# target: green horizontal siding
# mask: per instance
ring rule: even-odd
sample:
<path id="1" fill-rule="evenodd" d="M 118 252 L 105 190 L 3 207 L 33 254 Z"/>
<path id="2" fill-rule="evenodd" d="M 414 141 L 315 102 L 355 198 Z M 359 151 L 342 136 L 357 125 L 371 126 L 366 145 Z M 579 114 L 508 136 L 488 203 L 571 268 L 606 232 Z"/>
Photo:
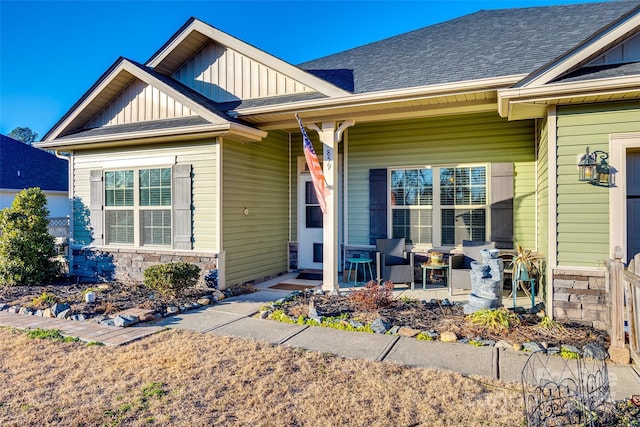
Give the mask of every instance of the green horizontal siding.
<path id="1" fill-rule="evenodd" d="M 549 241 L 548 237 L 549 229 L 549 223 L 548 219 L 549 211 L 549 181 L 548 168 L 549 164 L 548 157 L 548 122 L 544 120 L 538 124 L 538 133 L 539 137 L 537 163 L 537 221 L 538 227 L 537 246 L 537 250 L 545 254 L 549 254 Z"/>
<path id="2" fill-rule="evenodd" d="M 217 226 L 218 216 L 215 209 L 217 201 L 217 160 L 218 144 L 213 140 L 194 141 L 151 145 L 133 146 L 94 150 L 85 150 L 74 153 L 74 209 L 76 213 L 74 217 L 74 240 L 78 243 L 87 244 L 91 243 L 91 235 L 88 226 L 88 218 L 83 214 L 90 204 L 89 174 L 92 169 L 103 169 L 103 162 L 116 160 L 123 161 L 139 160 L 144 161 L 150 159 L 164 157 L 172 158 L 179 164 L 191 164 L 193 177 L 193 224 L 194 250 L 209 252 L 215 252 L 218 245 Z"/>
<path id="3" fill-rule="evenodd" d="M 640 132 L 640 105 L 637 101 L 630 103 L 617 103 L 558 108 L 557 133 L 557 179 L 558 265 L 563 266 L 584 266 L 589 267 L 602 266 L 605 259 L 609 257 L 609 189 L 595 186 L 577 181 L 577 164 L 587 145 L 592 152 L 596 150 L 609 151 L 609 135 L 613 133 Z M 626 165 L 611 165 L 623 171 Z"/>
<path id="4" fill-rule="evenodd" d="M 288 133 L 273 131 L 262 142 L 242 144 L 230 141 L 223 141 L 223 249 L 226 254 L 226 279 L 227 285 L 237 284 L 282 272 L 287 270 L 288 246 L 288 207 L 289 203 L 288 152 Z M 243 214 L 245 207 L 249 212 L 248 216 Z"/>
<path id="5" fill-rule="evenodd" d="M 536 244 L 535 221 L 535 158 L 534 127 L 532 121 L 509 122 L 493 114 L 487 113 L 409 120 L 359 124 L 349 129 L 348 162 L 348 220 L 349 244 L 369 244 L 369 238 L 369 169 L 390 167 L 454 165 L 468 163 L 484 163 L 513 162 L 515 175 L 514 214 L 514 238 L 528 248 Z"/>

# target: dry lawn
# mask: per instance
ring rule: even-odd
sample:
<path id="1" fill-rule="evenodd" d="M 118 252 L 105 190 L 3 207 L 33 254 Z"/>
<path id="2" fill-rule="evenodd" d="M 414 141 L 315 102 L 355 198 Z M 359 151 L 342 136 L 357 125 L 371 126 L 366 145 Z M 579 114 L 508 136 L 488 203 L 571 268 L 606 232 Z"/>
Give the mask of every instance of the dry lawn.
<path id="1" fill-rule="evenodd" d="M 240 426 L 523 426 L 522 399 L 517 385 L 440 371 L 401 367 L 393 364 L 344 359 L 334 356 L 233 338 L 172 330 L 117 348 L 28 338 L 24 332 L 0 328 L 0 425 L 129 426 L 158 425 L 193 426 L 199 425 Z"/>

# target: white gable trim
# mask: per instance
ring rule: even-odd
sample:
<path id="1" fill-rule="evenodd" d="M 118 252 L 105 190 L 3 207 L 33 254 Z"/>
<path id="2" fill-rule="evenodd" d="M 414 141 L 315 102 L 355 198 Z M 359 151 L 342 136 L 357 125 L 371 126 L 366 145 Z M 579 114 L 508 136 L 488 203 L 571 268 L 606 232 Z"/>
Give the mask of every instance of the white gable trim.
<path id="1" fill-rule="evenodd" d="M 228 121 L 198 104 L 190 98 L 175 90 L 158 79 L 147 73 L 126 59 L 122 59 L 120 63 L 106 76 L 102 80 L 70 114 L 53 130 L 49 134 L 45 141 L 51 141 L 58 137 L 81 113 L 86 108 L 95 100 L 97 96 L 105 90 L 120 74 L 125 72 L 154 87 L 169 95 L 187 107 L 193 112 L 214 124 L 223 124 L 228 123 Z M 93 117 L 87 120 L 88 123 Z"/>
<path id="2" fill-rule="evenodd" d="M 540 87 L 550 82 L 584 62 L 610 45 L 627 34 L 640 27 L 640 7 L 634 13 L 623 20 L 604 33 L 589 40 L 579 45 L 526 78 L 517 85 L 520 87 Z"/>
<path id="3" fill-rule="evenodd" d="M 330 97 L 348 96 L 350 93 L 307 72 L 242 41 L 207 24 L 199 20 L 195 19 L 189 25 L 159 52 L 146 63 L 147 66 L 154 68 L 160 64 L 175 49 L 194 31 L 198 32 L 221 44 L 230 48 L 285 75 Z"/>

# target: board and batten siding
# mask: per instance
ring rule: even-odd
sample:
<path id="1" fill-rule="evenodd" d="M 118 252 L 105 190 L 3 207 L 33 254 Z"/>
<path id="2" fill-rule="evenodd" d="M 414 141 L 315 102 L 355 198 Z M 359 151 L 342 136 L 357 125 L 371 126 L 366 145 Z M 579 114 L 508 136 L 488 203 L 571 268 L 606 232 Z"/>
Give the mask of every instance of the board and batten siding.
<path id="1" fill-rule="evenodd" d="M 588 145 L 591 152 L 598 150 L 609 152 L 609 135 L 613 133 L 640 132 L 640 103 L 632 102 L 578 106 L 580 107 L 557 107 L 557 236 L 558 266 L 596 267 L 604 265 L 604 260 L 610 257 L 609 248 L 609 189 L 578 181 L 577 163 Z M 626 165 L 609 165 L 623 171 Z M 626 209 L 623 205 L 619 209 Z"/>
<path id="2" fill-rule="evenodd" d="M 348 162 L 348 244 L 361 245 L 369 244 L 369 170 L 378 168 L 452 165 L 474 163 L 491 163 L 514 162 L 514 239 L 526 247 L 532 247 L 536 244 L 535 225 L 535 135 L 533 121 L 508 122 L 494 114 L 487 113 L 374 123 L 357 124 L 349 129 Z"/>
<path id="3" fill-rule="evenodd" d="M 206 45 L 179 69 L 174 73 L 172 77 L 207 97 L 217 102 L 252 99 L 271 96 L 293 94 L 312 91 L 314 90 L 289 77 L 263 64 L 245 56 L 238 52 L 217 43 L 212 42 Z"/>
<path id="4" fill-rule="evenodd" d="M 223 248 L 225 252 L 226 282 L 228 286 L 266 277 L 287 271 L 288 247 L 289 182 L 288 153 L 288 133 L 273 130 L 262 142 L 242 144 L 230 141 L 223 141 L 222 149 L 223 167 L 222 205 L 223 215 Z"/>
<path id="5" fill-rule="evenodd" d="M 214 140 L 201 141 L 121 148 L 116 151 L 112 149 L 80 151 L 74 155 L 74 239 L 76 243 L 90 244 L 92 240 L 89 227 L 88 211 L 90 204 L 90 171 L 102 169 L 107 170 L 119 170 L 136 168 L 135 163 L 137 159 L 143 164 L 155 158 L 172 158 L 176 164 L 192 164 L 193 224 L 193 250 L 204 252 L 217 252 L 218 244 L 217 228 L 218 218 L 216 211 L 217 197 L 217 162 L 219 146 Z M 116 159 L 126 166 L 118 167 L 114 160 Z M 106 161 L 108 166 L 113 163 L 115 167 L 104 167 Z"/>
<path id="6" fill-rule="evenodd" d="M 549 164 L 548 157 L 548 124 L 545 118 L 538 123 L 538 134 L 539 136 L 537 162 L 537 242 L 536 250 L 544 254 L 548 254 L 549 248 L 549 240 L 548 236 L 549 228 L 549 181 L 548 168 Z"/>
<path id="7" fill-rule="evenodd" d="M 190 109 L 162 91 L 140 80 L 136 79 L 124 89 L 121 93 L 90 121 L 87 127 L 99 127 L 107 125 L 113 125 L 133 123 L 145 121 L 185 117 L 196 115 Z"/>

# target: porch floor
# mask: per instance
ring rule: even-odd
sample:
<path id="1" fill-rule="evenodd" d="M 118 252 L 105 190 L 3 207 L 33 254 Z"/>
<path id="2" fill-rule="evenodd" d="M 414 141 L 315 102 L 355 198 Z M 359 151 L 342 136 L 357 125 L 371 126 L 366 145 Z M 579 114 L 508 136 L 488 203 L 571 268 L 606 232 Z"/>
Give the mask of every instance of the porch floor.
<path id="1" fill-rule="evenodd" d="M 401 284 L 395 284 L 393 293 L 396 298 L 403 297 L 409 297 L 424 300 L 437 299 L 442 300 L 447 298 L 451 301 L 467 303 L 470 290 L 454 289 L 452 295 L 449 295 L 448 288 L 439 284 L 427 284 L 426 289 L 422 289 L 422 284 L 417 282 L 413 291 L 409 285 Z M 322 284 L 322 280 L 317 280 L 297 279 L 299 272 L 293 272 L 288 274 L 281 276 L 276 279 L 261 283 L 255 286 L 261 289 L 266 289 L 276 284 L 282 283 L 302 286 L 315 286 L 320 288 Z M 516 305 L 518 307 L 531 308 L 531 299 L 521 291 L 517 292 Z M 364 285 L 355 286 L 351 283 L 344 282 L 342 274 L 338 278 L 341 291 L 349 291 L 358 289 L 363 287 Z M 513 297 L 510 296 L 511 290 L 506 288 L 503 292 L 503 303 L 504 307 L 509 308 L 513 307 Z M 537 295 L 534 300 L 536 304 L 543 300 Z"/>

